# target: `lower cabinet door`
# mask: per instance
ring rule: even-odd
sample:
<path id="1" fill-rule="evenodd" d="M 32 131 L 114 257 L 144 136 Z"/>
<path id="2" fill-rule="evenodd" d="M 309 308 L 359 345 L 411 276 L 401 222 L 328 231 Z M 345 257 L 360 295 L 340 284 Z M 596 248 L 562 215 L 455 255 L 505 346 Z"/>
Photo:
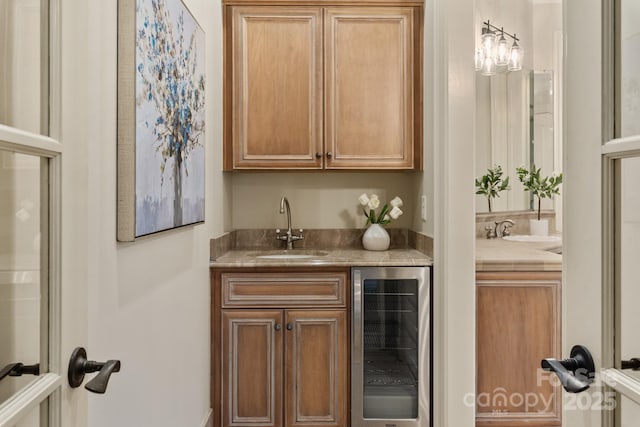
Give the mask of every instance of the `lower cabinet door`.
<path id="1" fill-rule="evenodd" d="M 285 408 L 286 426 L 304 426 L 343 427 L 347 425 L 347 366 L 347 342 L 346 311 L 342 310 L 327 311 L 323 310 L 287 310 L 286 316 L 285 363 Z"/>
<path id="2" fill-rule="evenodd" d="M 551 373 L 542 371 L 539 361 L 548 356 L 561 358 L 561 272 L 478 272 L 477 277 L 477 342 L 476 427 L 549 427 L 562 425 L 562 390 Z"/>
<path id="3" fill-rule="evenodd" d="M 222 310 L 222 317 L 222 418 L 224 426 L 269 426 L 278 427 L 282 426 L 282 394 L 283 338 L 284 328 L 282 324 L 283 312 L 279 310 Z"/>

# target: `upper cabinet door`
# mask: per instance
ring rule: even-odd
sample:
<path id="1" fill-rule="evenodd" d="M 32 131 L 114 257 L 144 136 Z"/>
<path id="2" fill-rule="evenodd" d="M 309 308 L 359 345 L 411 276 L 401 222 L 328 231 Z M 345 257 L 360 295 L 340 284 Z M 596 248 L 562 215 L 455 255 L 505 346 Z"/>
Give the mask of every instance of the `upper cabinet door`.
<path id="1" fill-rule="evenodd" d="M 336 169 L 412 169 L 414 163 L 414 9 L 389 7 L 370 8 L 360 7 L 336 7 L 325 9 L 325 72 L 326 144 L 327 168 Z"/>
<path id="2" fill-rule="evenodd" d="M 322 13 L 319 7 L 250 7 L 232 7 L 232 68 L 231 73 L 233 93 L 225 95 L 231 98 L 233 112 L 232 123 L 227 123 L 231 130 L 233 149 L 226 152 L 233 152 L 232 169 L 322 169 L 322 23 Z M 229 169 L 231 159 L 226 159 L 225 166 Z"/>

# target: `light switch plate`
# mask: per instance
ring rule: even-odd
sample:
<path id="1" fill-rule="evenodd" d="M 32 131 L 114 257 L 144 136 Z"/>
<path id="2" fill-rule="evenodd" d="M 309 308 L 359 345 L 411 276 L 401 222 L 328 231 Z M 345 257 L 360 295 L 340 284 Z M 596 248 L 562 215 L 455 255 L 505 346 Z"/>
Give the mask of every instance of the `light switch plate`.
<path id="1" fill-rule="evenodd" d="M 421 219 L 424 221 L 428 220 L 427 219 L 427 200 L 426 195 L 422 195 L 421 198 Z"/>

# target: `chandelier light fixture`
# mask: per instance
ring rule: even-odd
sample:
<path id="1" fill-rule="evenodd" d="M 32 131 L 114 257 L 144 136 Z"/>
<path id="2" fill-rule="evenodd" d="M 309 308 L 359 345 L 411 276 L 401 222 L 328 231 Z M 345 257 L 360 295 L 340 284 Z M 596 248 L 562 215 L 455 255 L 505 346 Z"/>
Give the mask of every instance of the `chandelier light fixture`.
<path id="1" fill-rule="evenodd" d="M 506 33 L 503 27 L 497 27 L 487 21 L 483 23 L 480 47 L 476 48 L 475 55 L 475 67 L 476 71 L 481 71 L 482 75 L 489 76 L 493 75 L 499 70 L 517 71 L 522 70 L 523 50 L 518 43 L 520 41 L 515 34 Z M 513 41 L 511 42 L 505 36 L 509 37 Z"/>

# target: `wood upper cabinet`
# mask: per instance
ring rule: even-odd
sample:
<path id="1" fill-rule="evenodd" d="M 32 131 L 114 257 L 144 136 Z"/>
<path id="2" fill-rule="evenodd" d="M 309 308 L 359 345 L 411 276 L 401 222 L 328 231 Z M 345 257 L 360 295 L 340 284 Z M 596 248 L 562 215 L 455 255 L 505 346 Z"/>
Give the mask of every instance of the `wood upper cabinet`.
<path id="1" fill-rule="evenodd" d="M 345 310 L 325 311 L 320 310 L 306 311 L 288 310 L 286 314 L 287 334 L 285 340 L 285 361 L 286 365 L 285 376 L 285 417 L 287 426 L 317 426 L 338 427 L 345 426 L 347 370 L 346 314 Z"/>
<path id="2" fill-rule="evenodd" d="M 374 6 L 339 6 L 340 2 L 305 1 L 305 6 L 291 5 L 283 6 L 258 0 L 251 6 L 247 0 L 229 0 L 224 3 L 225 34 L 224 119 L 224 170 L 264 169 L 422 169 L 422 1 L 406 2 L 409 6 L 395 6 L 393 1 Z"/>
<path id="3" fill-rule="evenodd" d="M 326 147 L 328 154 L 326 167 L 331 169 L 354 168 L 413 168 L 414 84 L 413 8 L 387 8 L 336 7 L 325 9 L 325 65 Z"/>
<path id="4" fill-rule="evenodd" d="M 562 393 L 551 373 L 541 372 L 540 363 L 543 358 L 561 356 L 560 301 L 561 272 L 478 272 L 477 277 L 477 356 L 476 425 L 512 427 L 527 426 L 561 426 Z"/>
<path id="5" fill-rule="evenodd" d="M 231 98 L 233 112 L 232 129 L 233 169 L 283 168 L 314 169 L 322 168 L 322 92 L 322 12 L 320 8 L 308 7 L 284 7 L 239 6 L 231 8 L 232 22 L 232 87 Z"/>
<path id="6" fill-rule="evenodd" d="M 222 390 L 223 397 L 222 418 L 225 426 L 261 426 L 268 425 L 276 427 L 282 425 L 282 381 L 281 368 L 283 361 L 283 340 L 282 325 L 283 315 L 280 310 L 251 311 L 247 310 L 230 311 L 225 309 L 222 313 L 222 351 L 223 355 L 222 377 L 223 381 Z"/>

